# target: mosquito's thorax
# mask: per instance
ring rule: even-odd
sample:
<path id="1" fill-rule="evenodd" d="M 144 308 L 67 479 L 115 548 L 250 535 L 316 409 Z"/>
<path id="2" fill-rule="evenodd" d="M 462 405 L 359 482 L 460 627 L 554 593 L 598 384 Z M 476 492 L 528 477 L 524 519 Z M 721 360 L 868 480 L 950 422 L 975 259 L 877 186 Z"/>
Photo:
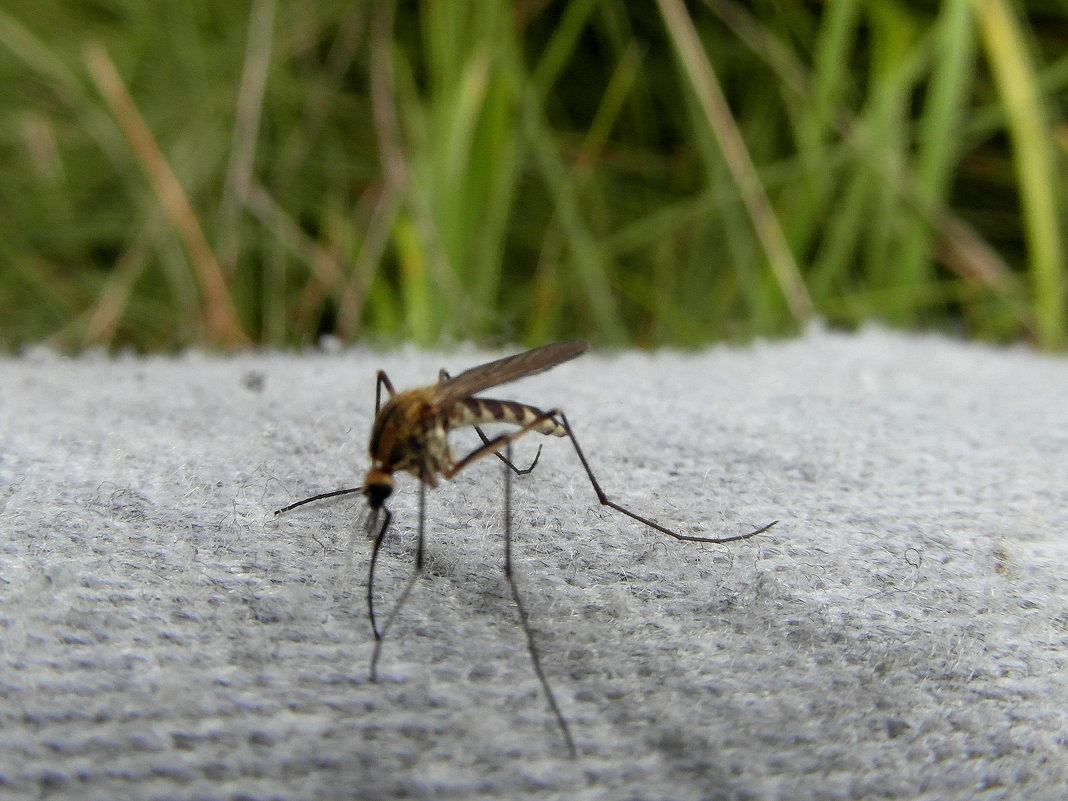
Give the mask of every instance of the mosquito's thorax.
<path id="1" fill-rule="evenodd" d="M 397 471 L 407 471 L 430 486 L 436 486 L 436 476 L 448 469 L 452 462 L 447 436 L 447 417 L 433 404 L 434 386 L 429 386 L 397 393 L 384 404 L 377 415 L 372 428 L 369 449 L 372 465 L 365 480 L 365 486 L 383 482 L 382 476 L 390 476 Z"/>

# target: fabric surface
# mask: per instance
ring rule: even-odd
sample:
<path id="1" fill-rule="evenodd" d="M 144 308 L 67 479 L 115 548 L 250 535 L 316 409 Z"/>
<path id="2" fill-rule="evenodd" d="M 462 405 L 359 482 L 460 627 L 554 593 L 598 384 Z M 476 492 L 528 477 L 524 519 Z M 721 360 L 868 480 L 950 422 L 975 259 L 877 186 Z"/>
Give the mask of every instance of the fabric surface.
<path id="1" fill-rule="evenodd" d="M 750 540 L 723 546 L 679 542 L 599 505 L 568 441 L 534 434 L 518 443 L 514 459 L 524 465 L 544 445 L 537 469 L 512 483 L 516 572 L 545 671 L 579 746 L 570 760 L 534 672 L 502 569 L 502 466 L 487 458 L 427 494 L 427 566 L 384 644 L 377 684 L 367 678 L 372 646 L 365 596 L 368 554 L 360 495 L 302 507 L 276 519 L 271 510 L 312 493 L 358 485 L 363 479 L 377 368 L 385 368 L 398 389 L 434 382 L 440 366 L 454 373 L 503 353 L 340 350 L 311 354 L 65 359 L 40 350 L 0 364 L 0 798 L 426 799 L 1060 799 L 1068 782 L 1068 597 L 1063 576 L 1068 555 L 1068 360 L 871 329 L 849 336 L 815 329 L 799 340 L 687 353 L 591 353 L 549 372 L 483 394 L 564 409 L 608 497 L 683 533 L 734 535 L 778 519 L 778 526 Z M 377 569 L 377 609 L 387 615 L 411 570 L 418 511 L 416 485 L 404 476 L 389 504 L 396 518 Z M 458 453 L 478 444 L 470 430 L 454 434 Z"/>

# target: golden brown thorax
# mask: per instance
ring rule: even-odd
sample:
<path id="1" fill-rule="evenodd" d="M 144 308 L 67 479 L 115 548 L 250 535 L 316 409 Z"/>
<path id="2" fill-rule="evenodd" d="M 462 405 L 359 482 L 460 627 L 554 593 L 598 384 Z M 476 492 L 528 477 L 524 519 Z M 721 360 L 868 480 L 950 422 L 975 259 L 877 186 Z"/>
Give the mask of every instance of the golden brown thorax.
<path id="1" fill-rule="evenodd" d="M 406 471 L 433 488 L 437 484 L 436 475 L 448 469 L 452 461 L 447 438 L 447 418 L 433 402 L 435 387 L 429 386 L 397 393 L 385 403 L 379 411 L 373 424 L 369 446 L 372 465 L 365 479 L 365 486 L 376 484 L 392 484 L 392 474 L 396 471 Z"/>

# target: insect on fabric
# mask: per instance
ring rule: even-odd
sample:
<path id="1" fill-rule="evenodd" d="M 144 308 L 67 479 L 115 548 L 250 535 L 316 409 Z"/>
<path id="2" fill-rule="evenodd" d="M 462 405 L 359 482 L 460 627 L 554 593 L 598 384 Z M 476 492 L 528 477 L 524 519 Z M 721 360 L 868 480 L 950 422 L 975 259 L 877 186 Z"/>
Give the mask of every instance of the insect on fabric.
<path id="1" fill-rule="evenodd" d="M 398 393 L 384 371 L 377 373 L 375 415 L 369 446 L 371 463 L 362 485 L 312 496 L 277 510 L 276 515 L 315 501 L 352 493 L 363 493 L 369 508 L 367 533 L 373 543 L 368 572 L 367 605 L 375 641 L 370 674 L 375 680 L 383 641 L 424 567 L 425 489 L 437 486 L 439 478 L 450 479 L 470 464 L 493 453 L 505 464 L 505 573 L 520 616 L 533 666 L 570 753 L 576 752 L 572 736 L 543 671 L 527 615 L 512 571 L 511 544 L 511 475 L 531 472 L 541 455 L 540 445 L 532 464 L 520 470 L 511 460 L 511 443 L 531 432 L 569 438 L 600 503 L 670 537 L 688 542 L 725 543 L 746 539 L 768 530 L 776 521 L 744 534 L 715 538 L 680 534 L 626 508 L 608 498 L 596 478 L 565 414 L 558 407 L 544 411 L 526 404 L 475 396 L 484 390 L 550 369 L 587 352 L 588 343 L 577 341 L 551 344 L 474 367 L 454 377 L 442 370 L 436 383 Z M 414 570 L 385 621 L 380 627 L 374 605 L 374 572 L 382 544 L 393 517 L 386 503 L 395 488 L 394 473 L 406 471 L 418 479 L 419 497 L 418 533 Z M 447 434 L 454 428 L 472 426 L 483 443 L 459 459 L 454 456 Z M 479 426 L 498 422 L 517 426 L 513 431 L 489 438 Z M 382 404 L 383 386 L 390 397 Z"/>

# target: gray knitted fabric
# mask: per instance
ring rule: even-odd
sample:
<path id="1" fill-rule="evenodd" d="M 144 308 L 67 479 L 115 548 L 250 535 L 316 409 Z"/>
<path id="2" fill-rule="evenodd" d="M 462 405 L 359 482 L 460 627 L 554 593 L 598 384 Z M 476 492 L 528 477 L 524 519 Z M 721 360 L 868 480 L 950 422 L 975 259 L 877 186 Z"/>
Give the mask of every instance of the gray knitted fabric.
<path id="1" fill-rule="evenodd" d="M 1061 799 L 1068 781 L 1068 591 L 1068 363 L 1064 359 L 872 330 L 849 336 L 814 330 L 800 340 L 690 353 L 597 353 L 486 394 L 563 408 L 610 498 L 685 533 L 737 534 L 776 519 L 782 522 L 759 537 L 725 546 L 678 542 L 599 505 L 568 441 L 533 434 L 516 445 L 519 464 L 545 445 L 536 471 L 513 482 L 516 570 L 544 667 L 581 751 L 570 760 L 533 671 L 502 569 L 502 466 L 487 458 L 427 495 L 427 567 L 384 644 L 378 684 L 367 680 L 372 641 L 365 604 L 367 555 L 359 494 L 271 516 L 285 502 L 362 482 L 377 367 L 386 369 L 398 388 L 433 382 L 442 365 L 454 373 L 502 353 L 369 352 L 69 360 L 38 351 L 0 365 L 0 798 L 426 799 Z M 412 568 L 418 491 L 404 476 L 390 504 L 396 520 L 378 568 L 378 609 L 387 615 Z M 457 451 L 478 443 L 472 431 L 456 432 Z"/>

